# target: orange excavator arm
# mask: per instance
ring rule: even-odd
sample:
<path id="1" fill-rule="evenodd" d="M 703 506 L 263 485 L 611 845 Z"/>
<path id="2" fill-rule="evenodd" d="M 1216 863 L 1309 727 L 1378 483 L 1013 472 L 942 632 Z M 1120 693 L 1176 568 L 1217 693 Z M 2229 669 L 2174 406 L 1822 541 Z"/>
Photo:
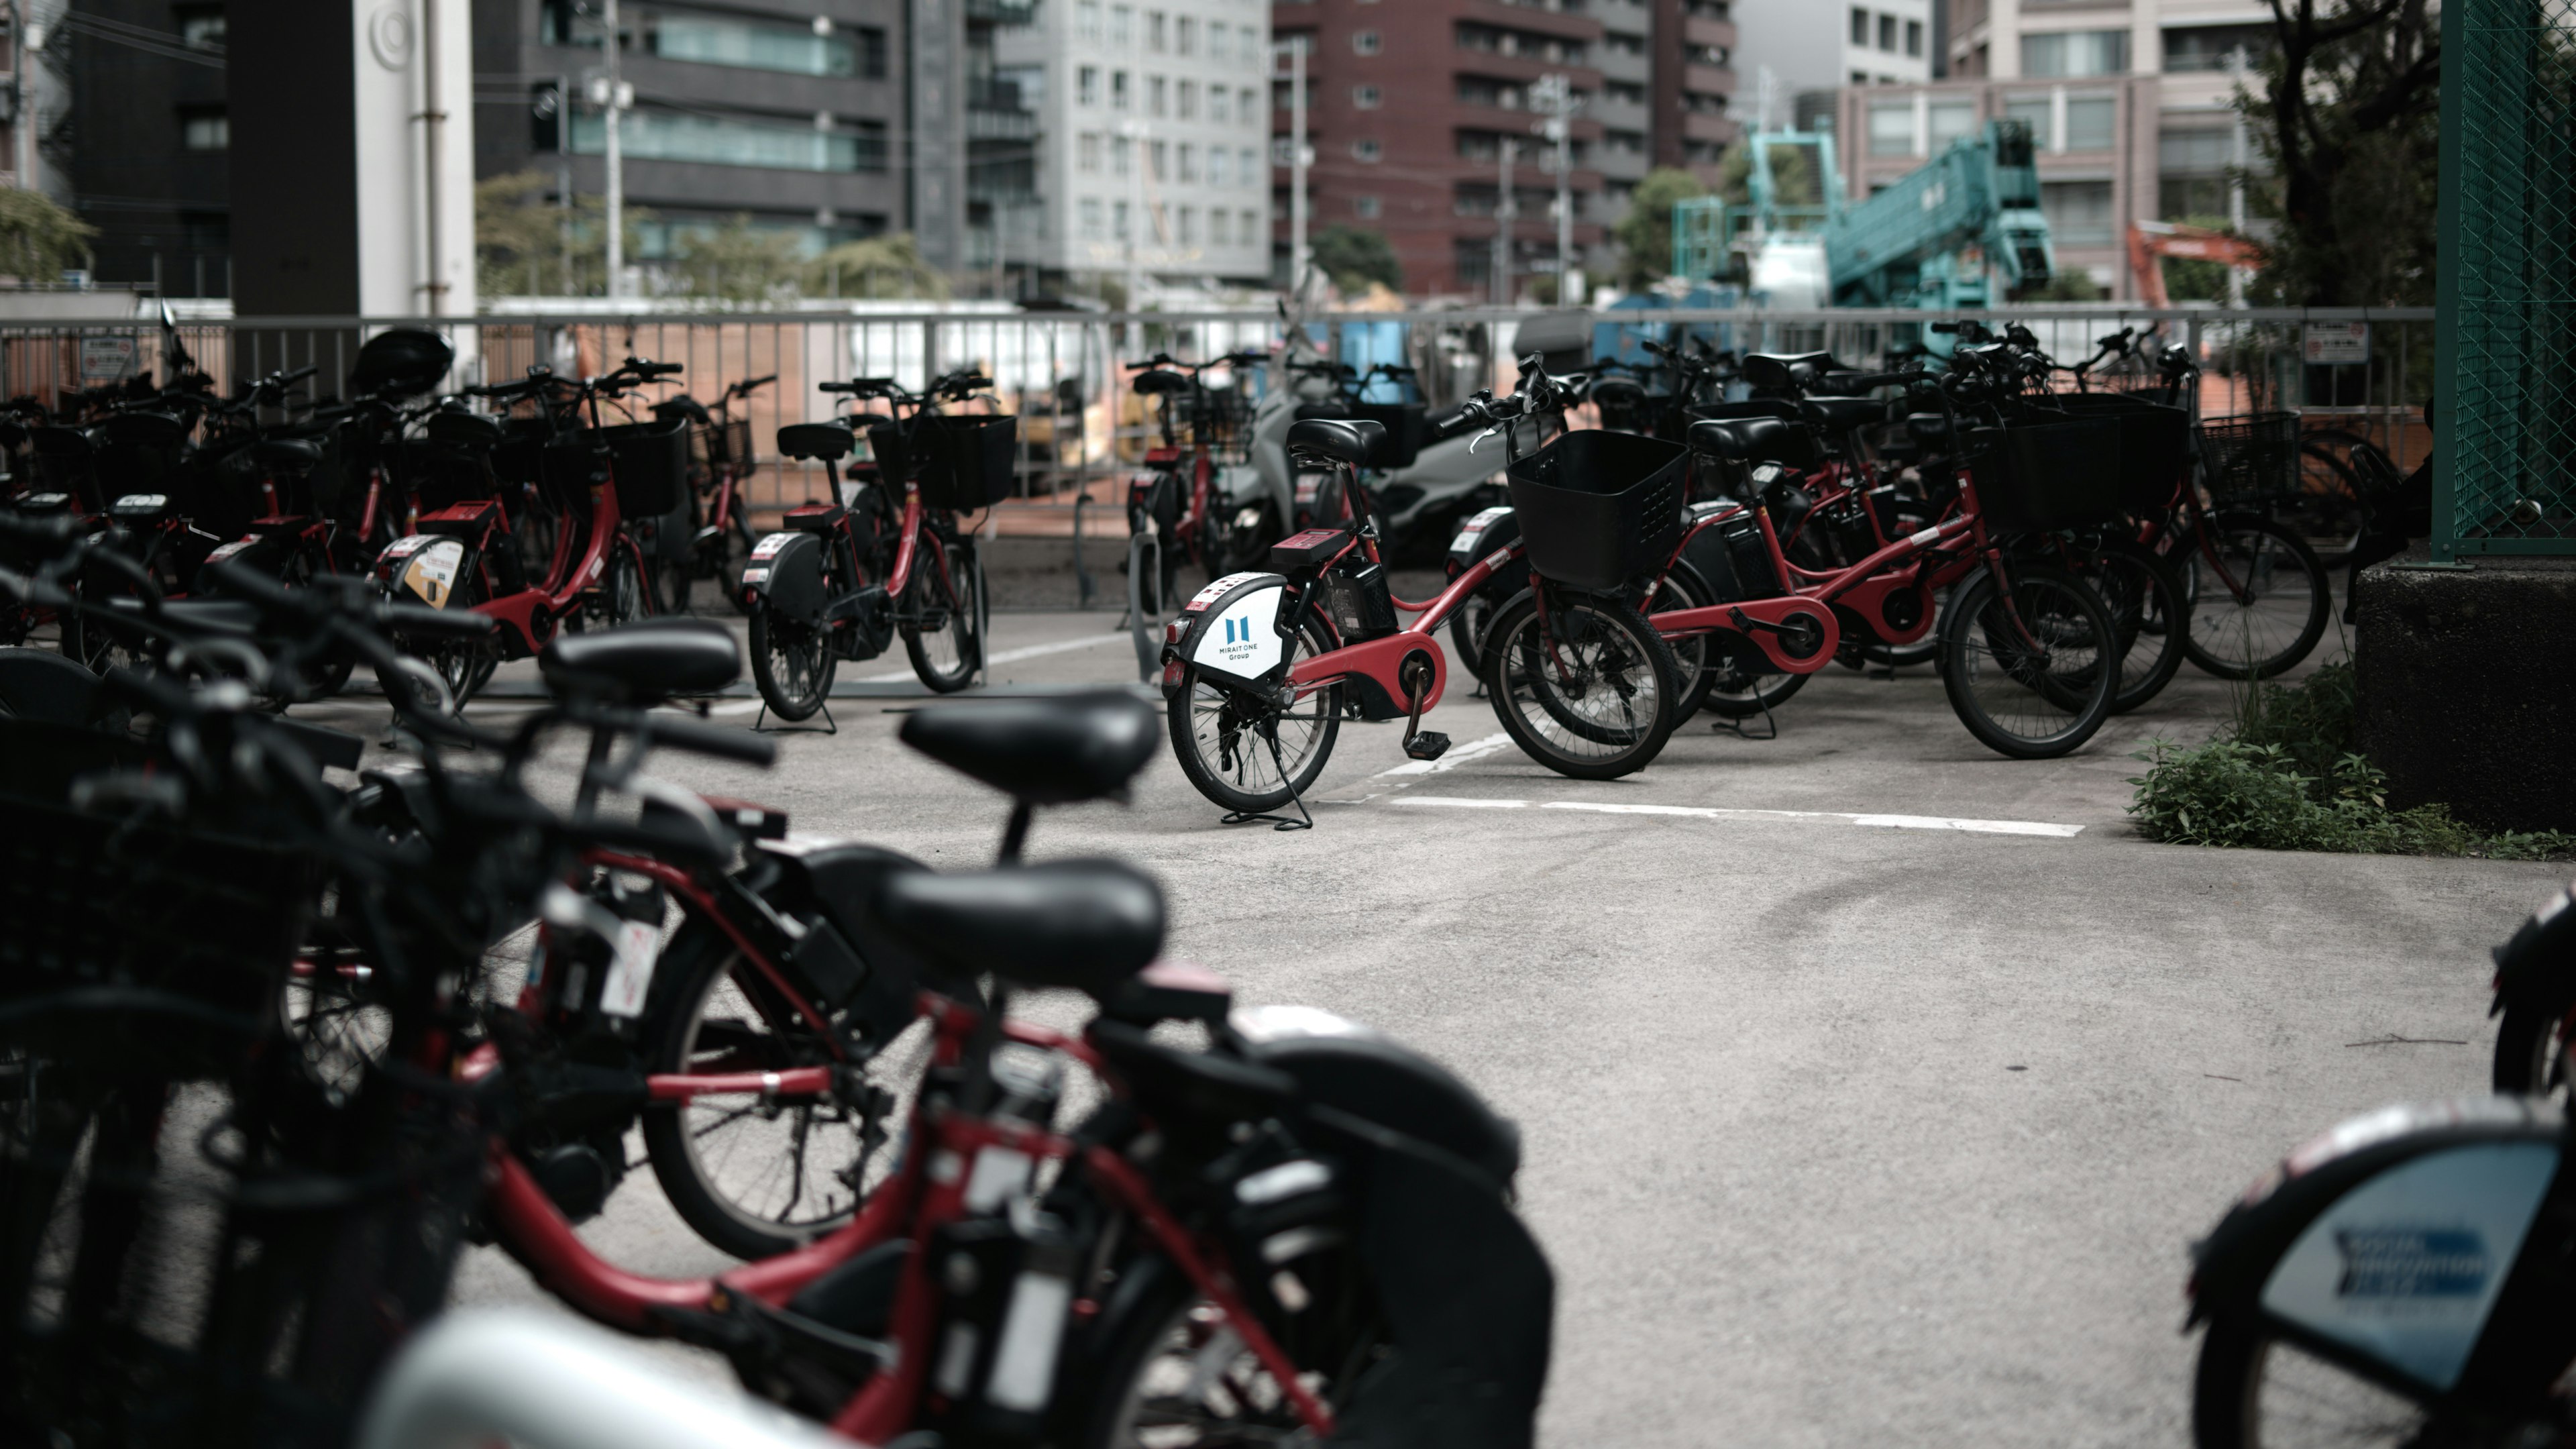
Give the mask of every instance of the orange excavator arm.
<path id="1" fill-rule="evenodd" d="M 2133 221 L 2128 231 L 2128 250 L 2132 271 L 2141 300 L 2151 307 L 2162 308 L 2170 305 L 2160 265 L 2163 258 L 2214 261 L 2248 272 L 2259 268 L 2264 254 L 2259 247 L 2245 239 L 2207 228 L 2178 223 Z"/>

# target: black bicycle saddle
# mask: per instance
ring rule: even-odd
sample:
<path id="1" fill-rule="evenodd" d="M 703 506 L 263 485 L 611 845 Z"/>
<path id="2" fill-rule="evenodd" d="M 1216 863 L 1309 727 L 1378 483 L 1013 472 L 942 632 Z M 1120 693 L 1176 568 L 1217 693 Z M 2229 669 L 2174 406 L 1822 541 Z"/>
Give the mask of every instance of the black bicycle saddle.
<path id="1" fill-rule="evenodd" d="M 1372 453 L 1383 443 L 1386 433 L 1383 425 L 1372 420 L 1357 420 L 1313 418 L 1294 422 L 1287 435 L 1286 448 L 1291 453 L 1319 454 L 1356 467 L 1364 465 Z"/>
<path id="2" fill-rule="evenodd" d="M 967 978 L 987 972 L 1025 986 L 1074 988 L 1097 996 L 1110 992 L 1154 960 L 1161 948 L 1166 920 L 1162 893 L 1152 879 L 1118 860 L 1086 859 L 959 873 L 912 871 L 889 874 L 880 885 L 873 915 L 899 943 L 948 973 Z"/>
<path id="3" fill-rule="evenodd" d="M 998 700 L 927 708 L 907 718 L 898 735 L 906 744 L 967 775 L 1031 804 L 1070 804 L 1115 795 L 1160 751 L 1162 732 L 1155 711 L 1137 696 L 1118 689 L 1055 697 Z"/>
<path id="4" fill-rule="evenodd" d="M 554 692 L 593 694 L 632 704 L 654 703 L 676 695 L 712 693 L 734 683 L 741 671 L 741 652 L 731 632 L 713 620 L 675 619 L 642 621 L 606 631 L 561 634 L 539 654 L 540 672 Z"/>

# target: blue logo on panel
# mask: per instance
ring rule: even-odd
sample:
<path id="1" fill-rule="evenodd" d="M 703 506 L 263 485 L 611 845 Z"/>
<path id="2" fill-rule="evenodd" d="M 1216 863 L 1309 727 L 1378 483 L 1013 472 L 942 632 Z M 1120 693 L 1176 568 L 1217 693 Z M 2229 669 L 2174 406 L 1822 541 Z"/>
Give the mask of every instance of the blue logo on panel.
<path id="1" fill-rule="evenodd" d="M 2335 1291 L 2342 1297 L 2409 1298 L 2470 1296 L 2481 1292 L 2491 1271 L 2481 1234 L 2470 1229 L 2342 1229 L 2334 1237 L 2343 1259 L 2343 1271 Z"/>

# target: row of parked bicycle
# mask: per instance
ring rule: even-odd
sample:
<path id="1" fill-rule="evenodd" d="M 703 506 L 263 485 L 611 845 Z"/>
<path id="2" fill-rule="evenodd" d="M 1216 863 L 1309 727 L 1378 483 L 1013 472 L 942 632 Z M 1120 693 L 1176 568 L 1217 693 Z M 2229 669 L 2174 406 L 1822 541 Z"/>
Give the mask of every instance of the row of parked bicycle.
<path id="1" fill-rule="evenodd" d="M 1460 1445 L 1527 1444 L 1546 1371 L 1552 1307 L 1549 1267 L 1510 1208 L 1518 1135 L 1455 1076 L 1386 1038 L 1317 1010 L 1240 1007 L 1211 973 L 1162 960 L 1165 902 L 1153 879 L 1114 859 L 1019 863 L 1035 808 L 1117 794 L 1161 746 L 1152 708 L 1127 692 L 927 710 L 905 722 L 906 742 L 1011 798 L 997 868 L 943 873 L 875 844 L 789 835 L 783 811 L 679 789 L 643 769 L 662 750 L 762 765 L 773 740 L 654 707 L 733 683 L 742 651 L 721 622 L 665 619 L 557 636 L 537 652 L 550 702 L 500 732 L 390 690 L 411 766 L 361 771 L 361 740 L 266 709 L 351 653 L 390 680 L 429 672 L 398 640 L 487 644 L 505 621 L 380 597 L 363 578 L 331 574 L 291 589 L 234 559 L 206 570 L 256 627 L 207 628 L 181 610 L 108 620 L 155 641 L 145 665 L 112 667 L 57 721 L 0 720 L 0 1419 L 0 1440 L 83 1445 L 339 1445 L 384 1359 L 441 1306 L 461 1246 L 498 1241 L 564 1302 L 608 1326 L 718 1351 L 752 1391 L 864 1442 L 1157 1445 L 1357 1436 Z M 706 1277 L 660 1278 L 608 1262 L 573 1230 L 617 1189 L 633 1130 L 679 1216 L 745 1265 Z M 79 519 L 10 516 L 0 531 L 28 568 L 0 570 L 0 598 L 90 622 L 111 614 L 75 592 L 89 536 Z M 1097 1012 L 1078 1033 L 1043 1029 L 1009 1013 L 1027 988 L 1083 992 Z M 546 778 L 545 749 L 565 737 L 584 744 L 573 781 Z"/>
<path id="2" fill-rule="evenodd" d="M 1538 354 L 1522 360 L 1512 395 L 1482 394 L 1446 415 L 1362 403 L 1375 379 L 1290 354 L 1298 417 L 1278 424 L 1284 454 L 1300 475 L 1298 531 L 1269 548 L 1264 568 L 1224 572 L 1196 368 L 1163 356 L 1138 364 L 1137 389 L 1164 397 L 1166 442 L 1132 495 L 1131 606 L 1169 704 L 1169 733 L 1185 774 L 1232 818 L 1259 818 L 1296 800 L 1322 772 L 1345 720 L 1406 720 L 1406 754 L 1436 759 L 1448 742 L 1418 725 L 1448 686 L 1442 627 L 1514 740 L 1533 758 L 1570 777 L 1607 779 L 1643 769 L 1692 715 L 1768 716 L 1823 667 L 1936 663 L 1959 720 L 1983 744 L 2012 758 L 2049 758 L 2080 748 L 2109 717 L 2154 699 L 2184 662 L 2231 681 L 2272 678 L 2309 657 L 2330 623 L 2331 584 L 2312 545 L 2273 511 L 2297 486 L 2301 443 L 2294 414 L 2196 418 L 2197 364 L 2179 345 L 2158 352 L 2142 389 L 2095 391 L 2095 369 L 2134 361 L 2134 332 L 2109 335 L 2086 362 L 2061 368 L 2018 326 L 1999 337 L 1961 321 L 1944 364 L 1862 374 L 1824 354 L 1727 356 L 1649 342 L 1654 389 L 1605 360 L 1592 374 L 1550 375 Z M 1427 600 L 1396 597 L 1378 483 L 1412 463 L 1423 439 L 1461 439 L 1471 451 L 1496 437 L 1511 502 L 1468 517 L 1449 547 L 1446 588 Z M 1178 554 L 1198 556 L 1217 577 L 1163 617 Z M 2353 449 L 2377 496 L 2394 490 L 2396 470 L 2366 442 Z M 1567 430 L 1567 411 L 1587 403 L 1604 426 Z"/>
<path id="3" fill-rule="evenodd" d="M 0 510 L 20 518 L 77 520 L 84 538 L 69 590 L 88 610 L 60 611 L 24 603 L 0 612 L 0 643 L 18 646 L 52 623 L 59 653 L 92 672 L 160 647 L 132 618 L 184 616 L 245 631 L 257 617 L 208 567 L 229 560 L 289 588 L 364 577 L 389 599 L 486 616 L 500 626 L 489 636 L 410 639 L 452 705 L 473 698 L 505 660 L 532 658 L 559 634 L 687 611 L 694 582 L 710 579 L 751 621 L 755 681 L 775 714 L 804 720 L 823 706 L 838 661 L 881 656 L 899 637 L 920 679 L 940 693 L 965 688 L 981 667 L 987 615 L 981 561 L 959 513 L 984 507 L 1008 490 L 1015 419 L 990 412 L 989 381 L 971 370 L 949 373 L 915 394 L 884 378 L 822 385 L 869 410 L 844 422 L 786 427 L 780 446 L 797 459 L 845 456 L 855 427 L 867 431 L 872 459 L 834 482 L 836 502 L 790 510 L 779 534 L 756 536 L 745 486 L 757 466 L 749 420 L 736 410 L 773 377 L 729 384 L 711 408 L 683 394 L 643 404 L 647 390 L 671 386 L 680 366 L 634 358 L 602 376 L 573 379 L 538 365 L 520 380 L 441 393 L 456 360 L 439 334 L 397 328 L 360 348 L 345 402 L 302 397 L 314 368 L 274 373 L 221 398 L 171 337 L 174 375 L 66 397 L 54 409 L 20 398 L 0 433 L 13 467 Z M 299 701 L 338 693 L 359 661 L 345 650 L 299 681 Z M 0 678 L 0 710 L 14 693 Z"/>

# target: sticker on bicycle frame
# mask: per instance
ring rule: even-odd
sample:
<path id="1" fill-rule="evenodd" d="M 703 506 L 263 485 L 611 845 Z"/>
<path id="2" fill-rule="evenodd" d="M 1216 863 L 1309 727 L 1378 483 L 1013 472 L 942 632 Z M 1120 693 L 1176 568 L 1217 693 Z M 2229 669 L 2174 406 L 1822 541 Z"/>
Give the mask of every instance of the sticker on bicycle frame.
<path id="1" fill-rule="evenodd" d="M 801 534 L 791 531 L 773 533 L 763 537 L 755 544 L 750 556 L 755 559 L 772 559 Z"/>
<path id="2" fill-rule="evenodd" d="M 1277 627 L 1284 588 L 1275 586 L 1248 590 L 1202 624 L 1190 658 L 1194 664 L 1245 680 L 1259 679 L 1278 665 L 1286 647 Z"/>
<path id="3" fill-rule="evenodd" d="M 2273 1270 L 2260 1295 L 2264 1310 L 2438 1390 L 2454 1386 L 2484 1328 L 2560 1160 L 2555 1141 L 2479 1142 L 2432 1152 L 2384 1171 L 2339 1199 L 2307 1227 Z"/>
<path id="4" fill-rule="evenodd" d="M 644 1007 L 657 958 L 660 933 L 658 923 L 625 921 L 620 924 L 612 940 L 612 959 L 601 989 L 600 1008 L 608 1014 L 630 1018 L 639 1017 Z"/>
<path id="5" fill-rule="evenodd" d="M 207 562 L 212 563 L 232 558 L 251 546 L 255 539 L 242 539 L 225 543 L 214 550 L 208 555 Z"/>
<path id="6" fill-rule="evenodd" d="M 147 510 L 163 508 L 167 505 L 167 495 L 136 493 L 122 496 L 115 500 L 113 507 L 119 510 Z"/>
<path id="7" fill-rule="evenodd" d="M 1496 522 L 1512 512 L 1510 505 L 1488 507 L 1464 521 L 1450 548 L 1451 553 L 1466 553 L 1471 551 L 1482 534 Z"/>
<path id="8" fill-rule="evenodd" d="M 1029 1181 L 1033 1163 L 1028 1155 L 1017 1150 L 999 1146 L 989 1146 L 976 1153 L 963 1194 L 964 1205 L 969 1213 L 988 1213 L 1022 1190 Z"/>
<path id="9" fill-rule="evenodd" d="M 1247 571 L 1227 575 L 1212 581 L 1204 587 L 1183 606 L 1182 613 L 1192 613 L 1202 611 L 1232 589 L 1259 576 L 1256 572 Z"/>
<path id="10" fill-rule="evenodd" d="M 740 582 L 745 587 L 766 583 L 771 576 L 772 570 L 767 566 L 751 566 L 744 569 Z"/>
<path id="11" fill-rule="evenodd" d="M 431 608 L 443 607 L 451 595 L 456 577 L 461 570 L 465 550 L 462 542 L 451 538 L 438 538 L 412 556 L 400 575 L 400 584 Z"/>
<path id="12" fill-rule="evenodd" d="M 428 545 L 438 536 L 429 534 L 413 534 L 396 539 L 382 551 L 381 557 L 388 559 L 404 559 Z"/>

